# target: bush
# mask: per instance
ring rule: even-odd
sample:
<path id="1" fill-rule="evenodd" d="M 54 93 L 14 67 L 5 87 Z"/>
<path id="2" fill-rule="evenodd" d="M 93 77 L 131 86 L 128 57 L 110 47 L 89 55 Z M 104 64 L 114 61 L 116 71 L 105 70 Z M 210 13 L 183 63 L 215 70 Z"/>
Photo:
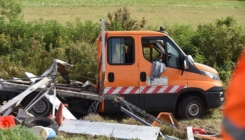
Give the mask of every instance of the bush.
<path id="1" fill-rule="evenodd" d="M 108 18 L 105 22 L 105 26 L 107 30 L 113 31 L 117 31 L 122 30 L 120 31 L 127 30 L 139 30 L 143 29 L 146 23 L 146 21 L 143 17 L 142 20 L 138 21 L 131 18 L 131 14 L 127 8 L 125 7 L 121 8 L 119 8 L 116 12 L 112 13 L 109 12 L 107 15 L 107 19 Z"/>
<path id="2" fill-rule="evenodd" d="M 200 63 L 203 63 L 205 59 L 203 55 L 199 53 L 199 48 L 194 45 L 193 44 L 191 40 L 195 34 L 195 32 L 191 26 L 189 25 L 175 25 L 168 27 L 169 29 L 167 30 L 169 34 L 174 40 L 181 48 L 187 55 L 192 55 L 192 56 L 195 60 L 196 61 Z"/>
<path id="3" fill-rule="evenodd" d="M 79 76 L 72 76 L 77 80 L 85 80 L 81 75 L 95 79 L 97 72 L 97 57 L 96 46 L 94 43 L 100 31 L 100 25 L 91 21 L 85 21 L 83 24 L 78 17 L 74 23 L 67 23 L 65 26 L 58 23 L 55 20 L 45 21 L 41 19 L 37 21 L 27 22 L 20 18 L 21 7 L 16 3 L 5 1 L 0 1 L 0 51 L 0 77 L 7 78 L 14 76 L 23 76 L 24 70 L 31 72 L 35 74 L 39 75 L 50 66 L 54 58 L 69 62 L 75 66 L 71 70 L 71 72 Z M 245 29 L 237 25 L 235 19 L 232 17 L 217 19 L 215 23 L 211 23 L 198 25 L 197 29 L 195 31 L 191 26 L 185 25 L 174 25 L 168 28 L 168 32 L 181 47 L 185 53 L 193 56 L 195 61 L 203 63 L 216 68 L 219 71 L 222 81 L 226 82 L 228 79 L 240 53 L 245 39 Z M 119 9 L 115 12 L 107 14 L 107 19 L 105 23 L 107 30 L 143 30 L 147 21 L 143 18 L 142 20 L 136 20 L 131 18 L 131 14 L 128 9 L 125 7 Z"/>
<path id="4" fill-rule="evenodd" d="M 225 19 L 219 19 L 214 23 L 210 23 L 202 25 L 199 25 L 197 29 L 195 34 L 192 39 L 192 44 L 198 48 L 199 50 L 198 52 L 205 57 L 205 59 L 204 63 L 210 66 L 214 67 L 218 69 L 220 73 L 221 79 L 225 82 L 229 79 L 230 73 L 234 66 L 242 50 L 243 44 L 245 40 L 245 36 L 244 31 L 245 31 L 241 26 L 237 26 L 236 23 L 235 19 L 232 17 L 228 17 Z"/>
<path id="5" fill-rule="evenodd" d="M 20 4 L 17 3 L 12 0 L 1 0 L 0 3 L 0 20 L 4 21 L 6 17 L 9 21 L 15 20 L 19 18 L 20 18 L 20 16 L 22 9 L 20 5 Z"/>

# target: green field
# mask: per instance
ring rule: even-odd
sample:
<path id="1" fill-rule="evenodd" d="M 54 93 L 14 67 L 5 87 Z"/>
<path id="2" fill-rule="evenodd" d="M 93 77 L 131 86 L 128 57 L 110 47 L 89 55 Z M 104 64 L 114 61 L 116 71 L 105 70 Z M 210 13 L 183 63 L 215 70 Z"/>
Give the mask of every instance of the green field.
<path id="1" fill-rule="evenodd" d="M 90 20 L 94 22 L 98 22 L 100 18 L 106 18 L 107 13 L 115 11 L 122 7 L 127 7 L 130 11 L 133 18 L 140 19 L 145 16 L 147 22 L 147 26 L 156 26 L 178 24 L 188 24 L 194 26 L 204 23 L 212 22 L 219 18 L 224 18 L 228 16 L 234 16 L 237 21 L 239 25 L 245 26 L 245 1 L 236 1 L 208 0 L 204 1 L 194 0 L 21 0 L 21 4 L 23 5 L 23 13 L 25 21 L 30 21 L 37 20 L 41 18 L 45 20 L 49 20 L 53 19 L 58 21 L 60 23 L 64 24 L 67 22 L 74 22 L 76 17 L 81 19 L 81 21 Z"/>

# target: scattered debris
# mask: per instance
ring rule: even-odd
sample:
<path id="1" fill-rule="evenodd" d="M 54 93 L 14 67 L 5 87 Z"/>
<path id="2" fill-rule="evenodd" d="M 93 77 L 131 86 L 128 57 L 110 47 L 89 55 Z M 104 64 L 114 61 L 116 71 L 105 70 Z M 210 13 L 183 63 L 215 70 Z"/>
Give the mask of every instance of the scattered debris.
<path id="1" fill-rule="evenodd" d="M 145 122 L 147 123 L 141 123 L 145 125 L 149 125 L 149 126 L 155 121 L 160 124 L 169 126 L 173 128 L 177 128 L 174 123 L 170 124 L 172 123 L 165 122 L 164 120 L 161 120 L 150 114 L 139 108 L 127 101 L 121 98 L 119 95 L 114 94 L 112 95 L 104 96 L 104 100 L 105 98 L 108 99 L 113 100 L 118 103 L 119 103 L 123 106 L 125 106 L 129 109 L 128 110 L 124 108 L 121 108 L 121 111 L 125 112 L 123 113 L 130 112 L 127 115 L 130 115 L 132 117 L 133 116 L 137 116 L 135 117 L 141 118 Z M 132 115 L 129 114 L 134 114 Z"/>
<path id="2" fill-rule="evenodd" d="M 160 112 L 157 117 L 157 119 L 161 120 L 169 124 L 174 126 L 179 127 L 179 125 L 177 121 L 172 114 L 173 113 L 165 112 Z M 156 121 L 155 120 L 152 124 L 152 126 L 160 126 L 160 123 Z"/>
<path id="3" fill-rule="evenodd" d="M 2 129 L 11 128 L 9 127 L 14 127 L 15 125 L 15 123 L 14 116 L 10 115 L 8 116 L 4 116 L 0 117 L 0 128 Z"/>
<path id="4" fill-rule="evenodd" d="M 0 113 L 1 113 L 7 109 L 12 108 L 12 106 L 18 106 L 18 105 L 20 102 L 21 101 L 28 95 L 35 90 L 49 81 L 50 79 L 46 77 L 43 78 L 43 79 L 39 81 L 35 84 L 28 88 L 23 92 L 12 99 L 2 106 L 0 108 Z"/>
<path id="5" fill-rule="evenodd" d="M 64 120 L 63 115 L 63 110 L 64 106 L 61 102 L 58 110 L 54 119 L 57 123 L 59 126 L 63 123 L 63 118 Z"/>
<path id="6" fill-rule="evenodd" d="M 167 112 L 162 112 L 156 117 L 148 113 L 123 99 L 122 97 L 116 94 L 102 96 L 96 93 L 96 85 L 88 81 L 84 83 L 76 81 L 70 80 L 65 69 L 67 67 L 73 67 L 69 64 L 60 60 L 54 59 L 54 63 L 39 77 L 31 73 L 27 72 L 25 73 L 30 81 L 23 81 L 20 79 L 16 78 L 10 81 L 1 80 L 0 86 L 0 90 L 5 91 L 3 90 L 14 92 L 23 91 L 15 97 L 0 106 L 0 114 L 7 115 L 11 113 L 28 95 L 35 91 L 35 97 L 30 102 L 28 99 L 28 105 L 24 109 L 20 108 L 16 116 L 16 120 L 23 120 L 22 124 L 31 128 L 33 133 L 43 138 L 55 138 L 58 131 L 63 131 L 68 133 L 87 134 L 97 137 L 99 135 L 104 135 L 111 137 L 122 139 L 137 139 L 146 140 L 150 139 L 152 140 L 157 139 L 158 135 L 165 137 L 161 134 L 159 126 L 166 125 L 178 129 L 179 125 L 172 114 Z M 69 106 L 64 106 L 60 99 L 56 97 L 58 91 L 60 96 L 77 97 L 83 99 L 88 99 L 94 101 L 87 113 L 95 113 L 100 102 L 104 100 L 112 100 L 121 104 L 121 111 L 134 118 L 146 126 L 107 123 L 76 120 L 75 116 L 66 108 Z M 53 106 L 51 118 L 35 117 L 37 115 L 27 112 L 31 110 L 41 99 L 45 99 Z M 210 138 L 214 136 L 210 135 L 199 135 L 202 134 L 206 134 L 203 129 L 191 128 L 191 133 L 187 135 L 189 140 L 194 140 L 193 136 L 200 138 Z M 67 84 L 59 84 L 53 81 L 57 75 L 57 71 L 61 73 Z M 2 125 L 7 128 L 15 125 L 12 121 Z M 172 140 L 178 139 L 171 136 L 166 136 L 165 139 Z M 52 130 L 56 132 L 53 135 Z M 57 110 L 56 115 L 55 114 L 55 109 Z M 90 90 L 83 90 L 88 88 Z M 151 126 L 156 126 L 158 127 L 149 127 Z"/>
<path id="7" fill-rule="evenodd" d="M 56 110 L 58 110 L 61 103 L 62 105 L 62 103 L 56 96 L 47 94 L 45 97 L 50 101 L 50 103 L 54 105 Z M 62 114 L 65 120 L 66 119 L 76 119 L 76 118 L 63 104 L 62 107 L 63 105 L 62 110 L 63 113 Z M 52 101 L 56 100 L 55 101 L 55 102 Z"/>
<path id="8" fill-rule="evenodd" d="M 22 120 L 23 120 L 30 117 L 34 117 L 34 115 L 28 112 L 24 109 L 19 108 L 18 113 L 16 117 L 17 119 Z"/>
<path id="9" fill-rule="evenodd" d="M 63 124 L 60 126 L 58 130 L 61 131 L 69 133 L 80 134 L 88 134 L 92 136 L 97 135 L 103 135 L 120 139 L 131 139 L 150 140 L 156 140 L 158 136 L 160 129 L 159 127 L 142 126 L 136 125 L 132 125 L 120 124 L 112 123 L 98 122 L 83 120 L 64 120 Z"/>
<path id="10" fill-rule="evenodd" d="M 58 125 L 55 121 L 49 118 L 39 117 L 31 117 L 26 119 L 25 119 L 22 124 L 30 128 L 34 127 L 35 126 L 40 126 L 52 128 L 57 134 L 59 126 Z"/>
<path id="11" fill-rule="evenodd" d="M 194 140 L 193 129 L 192 127 L 187 127 L 187 136 L 188 140 Z"/>
<path id="12" fill-rule="evenodd" d="M 221 136 L 219 135 L 206 135 L 202 134 L 198 134 L 194 136 L 197 138 L 210 140 L 222 140 Z"/>
<path id="13" fill-rule="evenodd" d="M 202 139 L 213 140 L 222 140 L 220 135 L 214 134 L 210 134 L 212 133 L 207 132 L 203 129 L 199 128 L 187 127 L 187 136 L 188 140 L 194 140 L 194 136 L 196 138 Z"/>
<path id="14" fill-rule="evenodd" d="M 165 140 L 180 140 L 177 138 L 172 136 L 166 135 Z M 189 138 L 188 140 L 190 140 Z"/>
<path id="15" fill-rule="evenodd" d="M 192 128 L 193 133 L 196 134 L 206 134 L 205 130 L 200 128 Z"/>
<path id="16" fill-rule="evenodd" d="M 56 138 L 56 132 L 51 128 L 40 126 L 35 126 L 31 128 L 31 132 L 37 136 L 38 137 L 46 140 L 47 139 L 52 139 Z"/>

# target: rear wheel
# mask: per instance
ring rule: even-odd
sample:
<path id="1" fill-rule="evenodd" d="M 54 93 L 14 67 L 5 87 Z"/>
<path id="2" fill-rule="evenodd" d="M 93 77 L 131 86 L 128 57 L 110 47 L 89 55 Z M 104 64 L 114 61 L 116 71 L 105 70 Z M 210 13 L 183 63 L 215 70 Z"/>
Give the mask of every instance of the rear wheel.
<path id="1" fill-rule="evenodd" d="M 205 109 L 204 106 L 203 102 L 199 97 L 195 96 L 188 96 L 184 98 L 183 98 L 180 103 L 178 107 L 178 116 L 183 119 L 190 119 L 203 117 Z"/>
<path id="2" fill-rule="evenodd" d="M 40 100 L 33 106 L 32 107 L 29 111 L 31 113 L 35 116 L 38 117 L 46 117 L 50 114 L 52 109 L 52 105 L 50 103 L 46 98 L 43 98 Z M 35 97 L 31 96 L 29 96 L 25 99 L 24 104 L 25 108 L 32 100 Z"/>

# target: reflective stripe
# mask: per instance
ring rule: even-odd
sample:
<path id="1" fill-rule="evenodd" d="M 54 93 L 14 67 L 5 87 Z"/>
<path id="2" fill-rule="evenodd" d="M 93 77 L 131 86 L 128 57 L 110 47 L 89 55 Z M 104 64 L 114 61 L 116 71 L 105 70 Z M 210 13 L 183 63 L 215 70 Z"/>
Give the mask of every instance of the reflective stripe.
<path id="1" fill-rule="evenodd" d="M 139 86 L 122 87 L 106 87 L 104 90 L 104 94 L 156 94 L 173 93 L 177 93 L 181 90 L 188 87 L 185 85 L 177 85 L 173 86 L 143 86 L 137 87 Z"/>
<path id="2" fill-rule="evenodd" d="M 223 121 L 223 125 L 226 132 L 227 133 L 236 140 L 244 140 L 245 138 L 245 128 L 241 129 L 238 128 L 234 125 L 233 125 L 231 121 L 226 118 L 224 118 Z"/>

